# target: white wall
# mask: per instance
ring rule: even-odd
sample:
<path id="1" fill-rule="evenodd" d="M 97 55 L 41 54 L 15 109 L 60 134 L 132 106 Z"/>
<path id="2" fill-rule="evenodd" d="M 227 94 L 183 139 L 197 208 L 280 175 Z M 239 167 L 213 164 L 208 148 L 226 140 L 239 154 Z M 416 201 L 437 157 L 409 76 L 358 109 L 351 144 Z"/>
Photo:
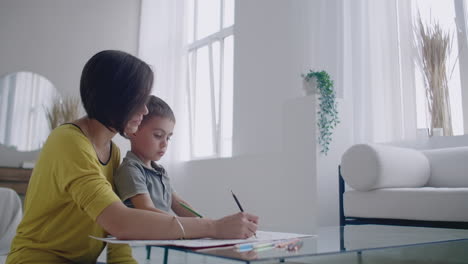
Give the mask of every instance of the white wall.
<path id="1" fill-rule="evenodd" d="M 30 71 L 38 73 L 50 80 L 63 95 L 74 95 L 79 96 L 79 81 L 84 64 L 92 55 L 101 50 L 108 49 L 118 49 L 137 55 L 140 5 L 140 0 L 84 0 L 74 1 L 52 0 L 1 0 L 0 5 L 0 76 L 17 71 Z M 12 156 L 3 150 L 0 154 L 0 163 L 4 156 Z M 21 162 L 14 162 L 14 164 L 1 164 L 3 166 L 16 166 Z M 28 156 L 27 160 L 31 160 Z"/>
<path id="2" fill-rule="evenodd" d="M 343 115 L 328 157 L 318 156 L 315 147 L 314 117 L 311 98 L 303 97 L 301 74 L 311 69 L 326 69 L 334 78 L 340 75 L 335 45 L 325 45 L 338 40 L 338 35 L 321 30 L 319 25 L 334 22 L 333 16 L 320 19 L 322 10 L 334 11 L 335 1 L 303 0 L 286 1 L 282 0 L 238 0 L 236 4 L 234 97 L 234 158 L 197 161 L 192 161 L 170 171 L 177 190 L 198 208 L 212 218 L 238 211 L 229 192 L 232 188 L 244 204 L 245 209 L 261 216 L 264 229 L 304 232 L 310 231 L 318 223 L 322 225 L 338 224 L 337 167 L 342 151 L 348 144 L 347 120 L 352 120 Z M 28 70 L 40 73 L 50 80 L 63 92 L 69 94 L 78 94 L 79 80 L 82 67 L 92 54 L 102 49 L 120 49 L 136 55 L 140 1 L 128 0 L 72 1 L 50 0 L 1 0 L 0 5 L 0 32 L 2 39 L 0 50 L 0 75 L 19 70 Z M 340 100 L 340 112 L 350 116 L 345 100 Z M 129 149 L 124 140 L 117 140 L 122 149 Z M 344 86 L 337 79 L 337 90 L 342 91 Z M 319 43 L 320 38 L 327 41 Z"/>
<path id="3" fill-rule="evenodd" d="M 95 53 L 104 49 L 120 49 L 133 54 L 137 52 L 140 0 L 102 0 L 98 1 L 88 0 L 73 1 L 51 0 L 1 0 L 0 5 L 0 34 L 2 42 L 0 49 L 0 76 L 8 73 L 25 70 L 39 73 L 47 78 L 61 91 L 75 95 L 79 95 L 79 80 L 84 63 Z"/>
<path id="4" fill-rule="evenodd" d="M 317 181 L 316 176 L 317 166 L 315 162 L 316 156 L 314 116 L 307 114 L 315 112 L 315 97 L 300 97 L 284 103 L 282 119 L 287 132 L 283 138 L 277 140 L 277 144 L 284 147 L 281 151 L 262 154 L 242 155 L 231 158 L 208 160 L 192 161 L 179 166 L 178 171 L 170 170 L 177 191 L 193 205 L 207 216 L 216 218 L 239 211 L 230 193 L 231 189 L 236 193 L 246 211 L 258 215 L 260 219 L 260 230 L 266 230 L 315 234 L 318 224 Z"/>
<path id="5" fill-rule="evenodd" d="M 177 190 L 197 208 L 213 218 L 238 211 L 230 193 L 231 188 L 238 195 L 247 211 L 257 214 L 261 217 L 261 229 L 294 232 L 314 232 L 317 225 L 316 171 L 315 156 L 315 137 L 314 114 L 311 115 L 310 124 L 305 119 L 304 112 L 314 113 L 313 99 L 306 102 L 296 98 L 303 97 L 301 74 L 307 67 L 306 62 L 310 60 L 313 48 L 309 37 L 312 24 L 309 20 L 315 16 L 301 12 L 304 5 L 309 6 L 315 1 L 289 1 L 273 0 L 243 1 L 236 1 L 235 30 L 234 103 L 234 141 L 233 146 L 234 158 L 226 159 L 217 159 L 189 162 L 178 172 L 171 171 Z M 302 109 L 302 115 L 296 119 L 299 109 Z"/>
<path id="6" fill-rule="evenodd" d="M 314 99 L 304 96 L 300 74 L 312 69 L 317 70 L 326 69 L 335 79 L 341 72 L 335 45 L 326 45 L 326 41 L 338 41 L 339 34 L 329 34 L 320 30 L 320 23 L 328 23 L 335 18 L 320 19 L 321 10 L 333 10 L 334 5 L 317 0 L 296 0 L 292 1 L 274 0 L 237 0 L 236 5 L 234 87 L 234 111 L 233 150 L 234 158 L 192 161 L 170 170 L 176 189 L 199 210 L 214 218 L 237 211 L 229 191 L 233 189 L 245 205 L 247 211 L 257 214 L 261 217 L 261 229 L 297 232 L 313 232 L 316 224 L 325 225 L 338 225 L 338 166 L 341 155 L 349 144 L 349 133 L 346 129 L 350 119 L 343 120 L 336 131 L 329 155 L 325 157 L 317 153 L 316 145 Z M 344 100 L 340 99 L 340 112 L 349 116 L 349 108 Z M 338 79 L 339 94 L 343 94 L 343 86 Z M 325 43 L 318 42 L 320 34 L 325 35 Z M 316 52 L 320 45 L 322 50 Z M 332 14 L 338 15 L 339 10 Z"/>
<path id="7" fill-rule="evenodd" d="M 344 51 L 339 49 L 343 31 L 342 4 L 336 0 L 305 0 L 283 1 L 279 0 L 247 1 L 236 1 L 234 108 L 233 155 L 279 152 L 283 146 L 277 140 L 283 137 L 288 137 L 288 129 L 279 117 L 283 114 L 284 105 L 295 98 L 303 96 L 300 74 L 313 70 L 326 70 L 334 79 L 338 97 L 343 98 L 345 89 L 351 89 L 346 83 L 343 76 L 345 67 L 341 56 Z M 342 154 L 353 141 L 350 132 L 352 112 L 346 98 L 338 100 L 341 123 L 336 129 L 330 152 L 327 156 L 317 155 L 317 182 L 319 205 L 319 225 L 338 225 L 338 166 Z M 308 139 L 315 139 L 311 134 Z"/>
<path id="8" fill-rule="evenodd" d="M 351 89 L 344 80 L 344 66 L 342 55 L 345 50 L 340 50 L 343 34 L 342 4 L 336 0 L 321 1 L 317 0 L 272 1 L 268 0 L 247 1 L 239 0 L 236 5 L 234 97 L 233 155 L 240 155 L 279 152 L 283 146 L 277 141 L 289 132 L 280 118 L 285 103 L 303 95 L 300 74 L 313 70 L 325 70 L 333 77 L 338 98 L 344 98 L 344 89 Z M 342 122 L 337 129 L 328 156 L 318 155 L 317 160 L 318 189 L 320 214 L 319 219 L 320 225 L 338 225 L 338 176 L 337 167 L 341 159 L 341 155 L 352 142 L 352 135 L 347 128 L 351 127 L 351 107 L 345 98 L 338 103 Z"/>
<path id="9" fill-rule="evenodd" d="M 281 118 L 283 105 L 286 100 L 302 96 L 302 81 L 299 74 L 306 72 L 311 66 L 316 45 L 312 38 L 319 16 L 316 6 L 320 1 L 300 0 L 291 1 L 269 0 L 246 1 L 241 0 L 236 2 L 235 46 L 234 51 L 235 56 L 234 75 L 234 109 L 233 154 L 238 155 L 279 151 L 282 146 L 276 143 L 282 136 L 282 130 L 283 126 Z"/>

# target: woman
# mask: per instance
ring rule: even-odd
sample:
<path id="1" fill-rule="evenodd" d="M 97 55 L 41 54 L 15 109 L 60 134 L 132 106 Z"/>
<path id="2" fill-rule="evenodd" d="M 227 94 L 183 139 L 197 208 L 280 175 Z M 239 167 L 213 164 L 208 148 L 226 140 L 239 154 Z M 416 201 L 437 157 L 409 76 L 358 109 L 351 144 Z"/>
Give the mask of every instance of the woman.
<path id="1" fill-rule="evenodd" d="M 257 228 L 258 217 L 245 213 L 240 213 L 222 218 L 218 220 L 191 218 L 179 218 L 154 212 L 128 208 L 123 204 L 114 192 L 112 186 L 114 172 L 119 165 L 120 155 L 118 147 L 111 141 L 117 132 L 124 135 L 136 132 L 143 116 L 147 113 L 145 103 L 150 93 L 153 81 L 153 72 L 147 64 L 132 55 L 119 51 L 108 51 L 97 52 L 86 64 L 83 70 L 80 83 L 81 97 L 87 116 L 59 127 L 52 132 L 45 143 L 32 174 L 26 196 L 24 217 L 18 228 L 13 243 L 6 263 L 94 263 L 106 244 L 88 237 L 91 235 L 101 237 L 109 234 L 121 239 L 168 239 L 208 237 L 217 238 L 246 238 L 252 236 Z M 129 247 L 112 245 L 108 251 L 108 263 L 134 263 Z"/>

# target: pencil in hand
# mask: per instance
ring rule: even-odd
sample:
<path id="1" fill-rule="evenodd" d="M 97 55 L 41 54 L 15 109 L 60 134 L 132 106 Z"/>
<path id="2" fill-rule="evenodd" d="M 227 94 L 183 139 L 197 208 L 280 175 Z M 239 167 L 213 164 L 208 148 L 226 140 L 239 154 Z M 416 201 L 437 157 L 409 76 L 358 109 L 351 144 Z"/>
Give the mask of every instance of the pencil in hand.
<path id="1" fill-rule="evenodd" d="M 232 195 L 241 212 L 245 212 L 244 211 L 239 201 L 236 196 L 233 192 L 231 189 L 231 191 Z"/>
<path id="2" fill-rule="evenodd" d="M 235 194 L 234 194 L 232 190 L 231 191 L 232 195 L 241 212 L 245 212 L 244 211 L 240 203 Z M 254 233 L 254 237 L 257 238 L 255 231 Z"/>

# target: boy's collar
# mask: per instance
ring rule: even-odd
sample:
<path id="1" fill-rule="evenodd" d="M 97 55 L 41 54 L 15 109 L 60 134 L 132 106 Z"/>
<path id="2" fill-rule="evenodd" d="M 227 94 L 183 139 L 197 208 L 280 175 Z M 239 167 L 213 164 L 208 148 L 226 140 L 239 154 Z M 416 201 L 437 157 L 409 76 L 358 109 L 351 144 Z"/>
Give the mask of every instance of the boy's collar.
<path id="1" fill-rule="evenodd" d="M 156 170 L 161 168 L 156 162 L 152 161 L 151 162 L 151 168 L 149 168 L 144 164 L 140 158 L 131 151 L 128 151 L 126 157 L 137 162 L 146 168 Z"/>

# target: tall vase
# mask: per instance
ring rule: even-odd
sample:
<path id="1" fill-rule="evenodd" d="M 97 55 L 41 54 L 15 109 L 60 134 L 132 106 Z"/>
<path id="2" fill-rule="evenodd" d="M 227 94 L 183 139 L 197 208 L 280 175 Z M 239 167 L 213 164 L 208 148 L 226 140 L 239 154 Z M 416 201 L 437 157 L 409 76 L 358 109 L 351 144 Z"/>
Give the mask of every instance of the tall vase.
<path id="1" fill-rule="evenodd" d="M 446 74 L 440 74 L 440 79 L 436 78 L 432 78 L 429 88 L 432 90 L 432 102 L 430 110 L 431 118 L 431 135 L 452 136 L 453 134 L 451 115 L 450 102 L 447 80 Z"/>
<path id="2" fill-rule="evenodd" d="M 432 128 L 432 136 L 443 136 L 444 134 L 444 129 L 440 127 L 436 127 L 438 128 Z"/>

